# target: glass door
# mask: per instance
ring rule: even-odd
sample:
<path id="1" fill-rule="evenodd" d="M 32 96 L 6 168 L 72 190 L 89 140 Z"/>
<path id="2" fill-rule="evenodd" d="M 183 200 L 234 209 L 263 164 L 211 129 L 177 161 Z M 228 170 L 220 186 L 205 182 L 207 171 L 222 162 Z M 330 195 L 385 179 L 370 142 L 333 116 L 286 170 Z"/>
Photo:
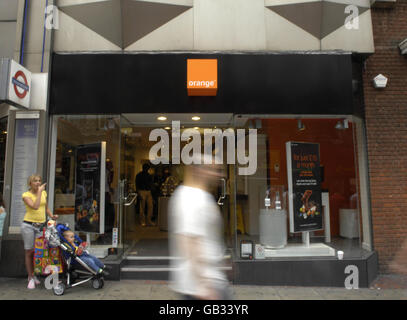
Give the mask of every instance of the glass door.
<path id="1" fill-rule="evenodd" d="M 120 144 L 121 145 L 120 152 L 119 193 L 119 232 L 118 236 L 123 247 L 124 252 L 128 251 L 132 246 L 135 240 L 128 234 L 134 229 L 135 221 L 135 206 L 137 203 L 137 195 L 135 191 L 135 185 L 131 182 L 135 180 L 133 178 L 134 172 L 134 157 L 135 151 L 130 143 L 131 139 L 129 128 L 129 124 L 124 117 L 121 117 Z"/>
<path id="2" fill-rule="evenodd" d="M 227 137 L 226 130 L 233 135 L 233 115 L 229 114 L 122 114 L 121 119 L 121 149 L 120 178 L 123 183 L 123 192 L 121 198 L 122 235 L 123 243 L 128 247 L 133 243 L 135 252 L 153 255 L 166 255 L 168 232 L 167 209 L 170 198 L 176 187 L 183 183 L 185 163 L 182 157 L 193 139 L 195 144 L 201 142 L 201 151 L 206 150 L 205 141 L 209 141 L 209 147 L 213 154 L 222 147 L 223 153 L 223 177 L 219 182 L 217 190 L 214 190 L 213 195 L 221 210 L 224 223 L 224 237 L 226 246 L 231 249 L 235 244 L 235 214 L 234 187 L 235 167 L 234 163 L 228 163 L 229 158 L 227 153 L 231 146 L 235 148 L 235 139 Z M 141 185 L 136 186 L 137 177 L 143 170 L 144 166 L 148 166 L 147 172 L 151 179 L 151 185 L 147 193 Z M 207 139 L 207 134 L 220 134 L 220 139 L 213 138 Z M 193 130 L 197 136 L 188 138 L 188 129 Z M 156 152 L 160 143 L 166 144 L 161 151 Z M 148 199 L 151 193 L 152 209 L 149 209 Z M 178 149 L 179 158 L 174 157 Z M 168 153 L 162 151 L 168 149 Z M 137 191 L 137 197 L 133 199 Z"/>
<path id="3" fill-rule="evenodd" d="M 221 211 L 223 219 L 224 233 L 224 237 L 225 245 L 228 249 L 232 250 L 235 245 L 235 212 L 234 189 L 234 173 L 235 165 L 224 165 L 223 176 L 219 181 L 217 199 L 217 203 Z"/>
<path id="4" fill-rule="evenodd" d="M 118 237 L 119 241 L 123 246 L 123 252 L 125 252 L 129 249 L 132 244 L 131 239 L 126 237 L 126 233 L 131 227 L 131 222 L 129 222 L 129 216 L 132 215 L 131 207 L 135 202 L 137 198 L 137 194 L 131 190 L 129 190 L 128 181 L 125 179 L 119 181 L 119 222 Z"/>

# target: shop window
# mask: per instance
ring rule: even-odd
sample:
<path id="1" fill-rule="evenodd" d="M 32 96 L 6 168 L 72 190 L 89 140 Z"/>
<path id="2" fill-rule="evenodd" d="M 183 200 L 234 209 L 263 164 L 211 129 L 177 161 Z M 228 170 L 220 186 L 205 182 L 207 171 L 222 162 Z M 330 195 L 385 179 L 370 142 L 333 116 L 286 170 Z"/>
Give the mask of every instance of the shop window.
<path id="1" fill-rule="evenodd" d="M 240 242 L 250 240 L 256 245 L 261 252 L 260 258 L 307 256 L 336 256 L 338 250 L 345 251 L 345 257 L 361 257 L 365 251 L 362 247 L 362 237 L 360 195 L 357 145 L 356 136 L 356 125 L 351 120 L 338 118 L 304 119 L 258 119 L 254 118 L 247 118 L 246 127 L 257 128 L 257 172 L 250 176 L 236 176 L 236 224 L 237 250 L 240 257 Z M 292 158 L 294 151 L 287 152 L 288 142 L 292 142 L 298 148 L 295 155 L 302 163 L 297 165 L 302 167 L 301 175 L 314 177 L 313 187 L 307 186 L 307 178 L 302 179 L 297 185 L 304 186 L 296 189 L 292 182 L 293 162 L 287 161 L 288 157 Z M 310 233 L 295 231 L 299 224 Z M 308 246 L 308 250 L 303 248 Z"/>
<path id="2" fill-rule="evenodd" d="M 118 207 L 117 203 L 120 145 L 120 120 L 119 116 L 99 115 L 87 116 L 57 116 L 56 129 L 57 134 L 55 156 L 55 182 L 53 187 L 54 203 L 54 212 L 60 216 L 59 222 L 68 223 L 71 229 L 76 231 L 85 239 L 87 233 L 92 234 L 91 241 L 95 244 L 112 244 L 112 228 L 117 226 Z M 105 149 L 105 172 L 106 182 L 104 186 L 104 234 L 103 238 L 98 236 L 101 227 L 102 201 L 100 174 L 102 167 L 102 149 Z M 82 169 L 84 163 L 89 163 L 89 168 Z M 98 171 L 92 177 L 92 170 Z"/>

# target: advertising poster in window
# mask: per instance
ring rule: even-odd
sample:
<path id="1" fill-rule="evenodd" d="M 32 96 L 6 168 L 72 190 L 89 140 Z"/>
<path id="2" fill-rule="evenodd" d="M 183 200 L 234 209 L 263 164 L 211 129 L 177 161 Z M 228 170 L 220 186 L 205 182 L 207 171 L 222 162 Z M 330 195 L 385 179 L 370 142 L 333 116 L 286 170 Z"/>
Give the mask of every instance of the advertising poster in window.
<path id="1" fill-rule="evenodd" d="M 102 142 L 95 144 L 81 145 L 76 148 L 76 173 L 75 196 L 75 230 L 88 233 L 97 233 L 104 234 L 104 229 L 105 179 L 106 143 Z"/>
<path id="2" fill-rule="evenodd" d="M 39 119 L 16 119 L 16 125 L 14 142 L 13 165 L 13 175 L 12 188 L 9 233 L 20 233 L 19 229 L 24 217 L 26 210 L 24 202 L 22 200 L 22 194 L 28 190 L 27 181 L 30 176 L 36 173 L 37 169 L 38 143 L 38 133 Z"/>
<path id="3" fill-rule="evenodd" d="M 291 142 L 287 142 L 286 145 L 289 200 L 290 224 L 290 232 L 302 232 L 320 230 L 322 229 L 322 210 L 321 187 L 320 167 L 319 144 L 315 143 Z"/>

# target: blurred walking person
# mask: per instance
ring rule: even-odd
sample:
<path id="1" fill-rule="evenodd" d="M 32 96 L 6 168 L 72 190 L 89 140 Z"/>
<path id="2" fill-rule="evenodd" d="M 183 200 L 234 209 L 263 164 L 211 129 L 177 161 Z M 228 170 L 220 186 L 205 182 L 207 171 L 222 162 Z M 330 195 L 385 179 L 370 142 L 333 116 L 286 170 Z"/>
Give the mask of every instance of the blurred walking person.
<path id="1" fill-rule="evenodd" d="M 221 176 L 220 166 L 214 165 L 198 165 L 192 164 L 185 167 L 184 183 L 177 188 L 170 200 L 169 211 L 170 252 L 173 257 L 180 257 L 171 261 L 172 269 L 170 278 L 172 288 L 186 300 L 207 300 L 230 299 L 227 277 L 220 268 L 223 261 L 225 249 L 223 243 L 223 221 L 220 210 L 211 192 L 215 190 Z"/>

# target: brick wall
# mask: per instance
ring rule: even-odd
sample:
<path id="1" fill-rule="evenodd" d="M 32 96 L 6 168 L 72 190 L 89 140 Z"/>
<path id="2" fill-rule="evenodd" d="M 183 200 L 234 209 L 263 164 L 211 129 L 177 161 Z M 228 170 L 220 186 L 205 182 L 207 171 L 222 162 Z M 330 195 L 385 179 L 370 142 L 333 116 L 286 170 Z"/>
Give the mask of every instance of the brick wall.
<path id="1" fill-rule="evenodd" d="M 375 53 L 367 59 L 363 76 L 364 84 L 365 110 L 370 177 L 372 216 L 374 245 L 379 255 L 379 271 L 383 273 L 398 272 L 403 269 L 407 271 L 407 126 L 407 56 L 401 54 L 398 45 L 403 39 L 407 38 L 407 0 L 397 0 L 395 7 L 382 9 L 372 9 L 372 19 L 375 48 Z M 372 79 L 380 73 L 384 75 L 389 79 L 387 87 L 381 90 L 373 88 Z"/>

